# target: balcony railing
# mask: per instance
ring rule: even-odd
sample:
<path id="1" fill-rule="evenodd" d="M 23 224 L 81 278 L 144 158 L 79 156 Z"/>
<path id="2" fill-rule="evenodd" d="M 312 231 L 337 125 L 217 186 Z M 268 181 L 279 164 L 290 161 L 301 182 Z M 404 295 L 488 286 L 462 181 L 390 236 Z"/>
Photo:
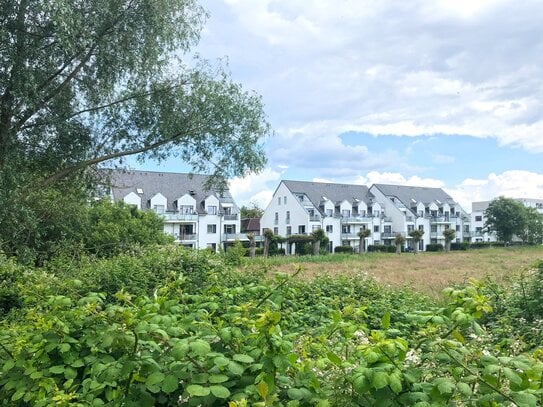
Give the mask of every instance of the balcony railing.
<path id="1" fill-rule="evenodd" d="M 343 217 L 342 216 L 341 223 L 370 223 L 373 219 L 372 217 L 366 216 L 361 216 L 353 215 L 355 216 Z"/>
<path id="2" fill-rule="evenodd" d="M 237 220 L 238 218 L 238 214 L 225 214 L 224 216 L 224 220 L 228 221 L 229 220 Z"/>
<path id="3" fill-rule="evenodd" d="M 341 235 L 341 239 L 359 239 L 358 233 L 342 233 Z"/>
<path id="4" fill-rule="evenodd" d="M 309 220 L 313 222 L 316 221 L 320 221 L 321 219 L 322 218 L 318 215 L 310 215 L 309 218 Z"/>
<path id="5" fill-rule="evenodd" d="M 198 214 L 194 214 L 174 213 L 168 212 L 170 213 L 166 213 L 160 214 L 163 216 L 166 221 L 185 221 L 196 222 L 198 219 Z"/>
<path id="6" fill-rule="evenodd" d="M 235 241 L 237 240 L 242 241 L 246 241 L 250 240 L 247 237 L 247 233 L 223 233 L 222 236 L 222 241 Z M 254 238 L 256 242 L 260 242 L 264 240 L 264 237 L 260 235 L 255 235 Z"/>
<path id="7" fill-rule="evenodd" d="M 197 234 L 175 234 L 175 239 L 178 241 L 193 241 L 197 240 Z"/>
<path id="8" fill-rule="evenodd" d="M 426 216 L 426 218 L 430 220 L 430 223 L 450 223 L 454 222 L 449 218 L 451 217 L 443 216 Z"/>

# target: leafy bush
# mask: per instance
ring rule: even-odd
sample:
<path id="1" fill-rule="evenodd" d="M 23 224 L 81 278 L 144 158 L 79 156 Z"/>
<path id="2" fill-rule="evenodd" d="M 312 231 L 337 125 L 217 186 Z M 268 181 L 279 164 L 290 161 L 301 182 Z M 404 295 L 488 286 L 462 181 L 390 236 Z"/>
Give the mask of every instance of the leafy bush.
<path id="1" fill-rule="evenodd" d="M 240 241 L 236 241 L 233 245 L 227 247 L 223 255 L 225 260 L 226 264 L 234 266 L 238 266 L 242 264 L 245 256 L 248 254 L 248 249 L 246 249 Z"/>
<path id="2" fill-rule="evenodd" d="M 442 244 L 438 243 L 436 244 L 428 244 L 426 247 L 426 251 L 430 252 L 434 252 L 443 251 L 444 248 Z"/>
<path id="3" fill-rule="evenodd" d="M 454 242 L 452 243 L 451 244 L 451 250 L 460 251 L 467 251 L 470 246 L 469 242 Z"/>
<path id="4" fill-rule="evenodd" d="M 354 248 L 351 246 L 336 246 L 334 249 L 334 253 L 354 253 Z"/>
<path id="5" fill-rule="evenodd" d="M 369 245 L 368 247 L 368 251 L 371 252 L 394 253 L 396 252 L 396 247 L 391 245 Z M 402 251 L 404 251 L 404 249 L 402 246 Z"/>

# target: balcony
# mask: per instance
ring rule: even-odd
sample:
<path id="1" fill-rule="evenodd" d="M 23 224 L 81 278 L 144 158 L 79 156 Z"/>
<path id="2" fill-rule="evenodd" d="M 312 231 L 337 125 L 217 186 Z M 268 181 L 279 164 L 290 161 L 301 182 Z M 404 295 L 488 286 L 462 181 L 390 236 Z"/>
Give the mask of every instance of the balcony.
<path id="1" fill-rule="evenodd" d="M 426 216 L 426 218 L 430 220 L 430 223 L 452 223 L 451 219 L 449 217 L 445 216 Z"/>
<path id="2" fill-rule="evenodd" d="M 341 239 L 343 240 L 356 239 L 358 240 L 359 238 L 358 233 L 341 233 Z"/>
<path id="3" fill-rule="evenodd" d="M 179 221 L 190 222 L 194 222 L 198 221 L 198 214 L 194 214 L 194 213 L 190 214 L 178 213 L 163 213 L 165 214 L 161 214 L 166 221 Z"/>
<path id="4" fill-rule="evenodd" d="M 222 241 L 231 242 L 238 240 L 241 241 L 246 241 L 250 240 L 247 237 L 247 233 L 223 233 L 222 236 Z M 254 238 L 256 242 L 260 242 L 264 240 L 264 237 L 260 235 L 255 235 Z"/>
<path id="5" fill-rule="evenodd" d="M 310 215 L 309 218 L 310 221 L 313 222 L 319 222 L 321 219 L 322 218 L 318 215 Z"/>
<path id="6" fill-rule="evenodd" d="M 224 214 L 224 220 L 227 221 L 234 221 L 238 219 L 238 214 Z"/>
<path id="7" fill-rule="evenodd" d="M 177 242 L 178 241 L 184 242 L 189 241 L 196 241 L 198 237 L 198 235 L 196 234 L 175 234 L 174 236 Z"/>
<path id="8" fill-rule="evenodd" d="M 354 215 L 356 216 L 342 217 L 341 222 L 342 223 L 350 224 L 363 223 L 369 223 L 371 222 L 373 218 L 368 216 L 360 216 Z"/>

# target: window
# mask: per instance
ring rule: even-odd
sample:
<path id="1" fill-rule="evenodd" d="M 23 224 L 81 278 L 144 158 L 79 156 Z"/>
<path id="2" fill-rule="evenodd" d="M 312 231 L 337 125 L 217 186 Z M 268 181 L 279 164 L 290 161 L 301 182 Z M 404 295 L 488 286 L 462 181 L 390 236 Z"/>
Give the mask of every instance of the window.
<path id="1" fill-rule="evenodd" d="M 211 215 L 216 215 L 217 213 L 217 206 L 208 206 L 207 209 L 207 213 Z"/>
<path id="2" fill-rule="evenodd" d="M 279 216 L 278 212 L 275 212 L 274 224 L 275 222 L 276 226 L 278 224 L 278 220 Z"/>
<path id="3" fill-rule="evenodd" d="M 216 243 L 207 243 L 207 248 L 212 250 L 214 253 L 216 250 Z"/>
<path id="4" fill-rule="evenodd" d="M 182 214 L 192 214 L 194 210 L 192 205 L 182 205 L 181 207 L 180 205 L 179 212 Z"/>
<path id="5" fill-rule="evenodd" d="M 349 210 L 343 210 L 341 211 L 342 217 L 350 217 L 351 211 Z"/>
<path id="6" fill-rule="evenodd" d="M 305 226 L 306 225 L 299 225 L 298 230 L 298 234 L 304 234 L 306 233 Z"/>
<path id="7" fill-rule="evenodd" d="M 480 216 L 475 216 L 475 221 L 479 222 L 482 221 L 482 216 L 478 215 Z"/>
<path id="8" fill-rule="evenodd" d="M 475 229 L 476 233 L 482 233 L 482 227 L 476 227 Z"/>
<path id="9" fill-rule="evenodd" d="M 290 211 L 287 211 L 286 214 L 286 223 L 289 224 L 290 222 Z"/>
<path id="10" fill-rule="evenodd" d="M 333 225 L 326 225 L 326 232 L 329 233 L 333 233 Z"/>
<path id="11" fill-rule="evenodd" d="M 235 234 L 236 232 L 236 225 L 224 225 L 224 233 L 227 234 Z"/>
<path id="12" fill-rule="evenodd" d="M 287 203 L 287 196 L 284 196 L 283 201 L 285 206 Z"/>
<path id="13" fill-rule="evenodd" d="M 286 235 L 287 237 L 291 235 L 292 233 L 292 228 L 291 226 L 287 226 L 286 231 Z"/>
<path id="14" fill-rule="evenodd" d="M 386 225 L 385 227 L 384 225 L 384 231 L 382 232 L 390 234 L 392 233 L 391 228 L 391 226 L 390 225 Z"/>
<path id="15" fill-rule="evenodd" d="M 350 233 L 350 225 L 342 225 L 342 232 L 343 234 L 347 234 Z"/>
<path id="16" fill-rule="evenodd" d="M 377 225 L 378 226 L 374 226 L 374 232 L 378 233 L 379 231 L 379 226 Z"/>
<path id="17" fill-rule="evenodd" d="M 223 208 L 223 214 L 226 215 L 231 215 L 232 213 L 232 208 L 230 207 L 227 207 Z"/>
<path id="18" fill-rule="evenodd" d="M 217 233 L 217 225 L 215 224 L 208 224 L 207 227 L 207 233 L 209 234 L 213 234 Z"/>
<path id="19" fill-rule="evenodd" d="M 407 225 L 407 231 L 408 233 L 414 230 L 414 225 Z"/>
<path id="20" fill-rule="evenodd" d="M 437 225 L 431 225 L 431 229 L 430 232 L 433 233 L 437 233 Z"/>
<path id="21" fill-rule="evenodd" d="M 160 214 L 164 213 L 165 210 L 164 205 L 154 205 L 153 208 L 156 213 L 160 213 Z"/>
<path id="22" fill-rule="evenodd" d="M 419 225 L 418 228 L 419 230 L 424 231 L 424 225 Z"/>
<path id="23" fill-rule="evenodd" d="M 278 227 L 274 227 L 273 231 L 274 235 L 278 235 Z"/>
<path id="24" fill-rule="evenodd" d="M 143 194 L 143 192 L 144 192 L 142 188 L 137 188 L 137 193 L 139 194 Z"/>
<path id="25" fill-rule="evenodd" d="M 333 215 L 333 209 L 326 209 L 326 216 L 332 217 Z"/>
<path id="26" fill-rule="evenodd" d="M 320 229 L 321 229 L 320 226 L 321 225 L 312 225 L 312 232 L 314 232 Z"/>
<path id="27" fill-rule="evenodd" d="M 281 205 L 281 197 L 278 197 L 278 205 Z"/>
<path id="28" fill-rule="evenodd" d="M 459 232 L 460 232 L 460 225 L 456 225 L 456 231 Z"/>

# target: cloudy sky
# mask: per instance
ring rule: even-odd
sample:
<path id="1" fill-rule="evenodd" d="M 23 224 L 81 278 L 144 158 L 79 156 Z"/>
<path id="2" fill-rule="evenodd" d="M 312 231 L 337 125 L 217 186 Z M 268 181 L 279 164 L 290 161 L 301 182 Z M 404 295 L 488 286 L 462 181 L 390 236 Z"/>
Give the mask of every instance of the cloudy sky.
<path id="1" fill-rule="evenodd" d="M 543 44 L 543 1 L 514 0 L 204 0 L 203 4 L 210 14 L 197 51 L 209 60 L 227 57 L 233 79 L 262 95 L 275 135 L 265 142 L 269 165 L 261 175 L 232 180 L 231 189 L 239 204 L 254 202 L 265 207 L 280 179 L 313 180 L 369 184 L 377 182 L 442 187 L 470 211 L 472 201 L 490 199 L 502 194 L 507 196 L 543 198 Z M 164 170 L 183 171 L 182 165 L 167 163 Z"/>

